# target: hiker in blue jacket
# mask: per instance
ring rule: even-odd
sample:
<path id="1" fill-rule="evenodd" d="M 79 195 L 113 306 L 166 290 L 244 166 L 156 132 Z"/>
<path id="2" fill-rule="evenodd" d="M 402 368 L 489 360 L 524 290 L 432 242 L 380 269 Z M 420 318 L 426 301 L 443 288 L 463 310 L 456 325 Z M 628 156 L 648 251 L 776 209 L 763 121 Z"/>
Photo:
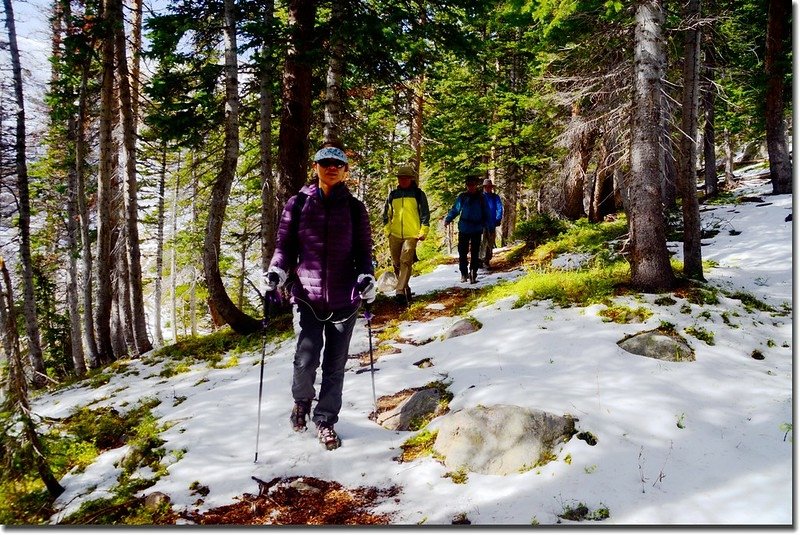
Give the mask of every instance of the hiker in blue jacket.
<path id="1" fill-rule="evenodd" d="M 487 271 L 491 269 L 490 263 L 493 255 L 493 249 L 496 243 L 496 228 L 501 225 L 503 214 L 503 205 L 502 200 L 499 195 L 493 192 L 494 186 L 493 181 L 488 178 L 483 181 L 483 194 L 486 200 L 489 209 L 491 224 L 483 233 L 480 250 L 480 257 L 482 265 Z"/>
<path id="2" fill-rule="evenodd" d="M 479 265 L 479 250 L 482 234 L 493 223 L 488 206 L 482 192 L 477 188 L 480 181 L 479 176 L 471 176 L 466 179 L 467 191 L 459 193 L 453 206 L 448 212 L 445 218 L 445 226 L 449 225 L 455 218 L 459 216 L 458 229 L 458 241 L 459 267 L 461 275 L 461 282 L 465 283 L 468 279 L 472 283 L 477 283 L 477 272 Z M 468 251 L 470 253 L 469 272 L 467 257 Z"/>

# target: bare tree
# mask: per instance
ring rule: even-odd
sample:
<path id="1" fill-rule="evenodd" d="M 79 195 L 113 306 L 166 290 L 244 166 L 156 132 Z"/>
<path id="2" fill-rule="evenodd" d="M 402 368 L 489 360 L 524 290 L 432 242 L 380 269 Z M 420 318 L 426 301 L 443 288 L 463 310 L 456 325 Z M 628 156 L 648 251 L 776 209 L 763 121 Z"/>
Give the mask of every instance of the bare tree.
<path id="1" fill-rule="evenodd" d="M 664 19 L 662 0 L 639 0 L 636 9 L 634 60 L 634 88 L 631 136 L 631 168 L 628 186 L 628 201 L 631 253 L 630 257 L 632 285 L 644 291 L 658 291 L 670 288 L 675 284 L 666 246 L 666 236 L 660 185 L 663 173 L 662 115 L 661 108 L 664 55 L 662 37 Z"/>
<path id="2" fill-rule="evenodd" d="M 15 159 L 19 207 L 20 257 L 22 265 L 23 307 L 30 362 L 33 369 L 32 385 L 39 387 L 44 386 L 47 380 L 42 351 L 36 308 L 30 236 L 30 197 L 26 153 L 26 135 L 25 114 L 22 72 L 16 34 L 13 6 L 11 0 L 2 0 L 5 9 L 13 76 L 16 106 Z"/>

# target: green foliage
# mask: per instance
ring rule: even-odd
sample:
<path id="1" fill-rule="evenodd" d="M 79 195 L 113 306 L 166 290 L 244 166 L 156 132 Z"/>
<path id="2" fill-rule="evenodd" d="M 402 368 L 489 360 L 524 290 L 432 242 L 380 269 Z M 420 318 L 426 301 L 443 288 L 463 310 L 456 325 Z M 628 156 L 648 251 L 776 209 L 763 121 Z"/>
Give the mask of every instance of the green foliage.
<path id="1" fill-rule="evenodd" d="M 466 484 L 469 478 L 467 470 L 465 467 L 460 467 L 458 470 L 446 472 L 442 477 L 450 478 L 455 484 Z"/>
<path id="2" fill-rule="evenodd" d="M 402 453 L 398 459 L 402 462 L 408 462 L 420 457 L 433 455 L 433 445 L 437 437 L 438 431 L 432 431 L 425 429 L 407 440 L 401 445 Z"/>
<path id="3" fill-rule="evenodd" d="M 501 283 L 488 289 L 484 298 L 492 303 L 511 296 L 516 297 L 515 307 L 520 307 L 533 301 L 552 299 L 556 304 L 564 306 L 573 304 L 584 305 L 603 302 L 614 294 L 615 286 L 624 283 L 629 277 L 629 265 L 623 261 L 618 261 L 608 267 L 566 272 L 559 271 L 549 272 L 532 272 L 514 281 Z"/>
<path id="4" fill-rule="evenodd" d="M 714 333 L 702 327 L 690 326 L 685 329 L 686 333 L 693 336 L 698 339 L 704 341 L 708 345 L 714 345 Z"/>
<path id="5" fill-rule="evenodd" d="M 71 470 L 82 470 L 91 464 L 102 451 L 121 446 L 128 440 L 132 452 L 127 459 L 137 458 L 157 470 L 160 441 L 157 435 L 161 430 L 155 423 L 156 419 L 150 411 L 161 402 L 153 398 L 143 398 L 130 410 L 124 414 L 110 407 L 91 409 L 87 407 L 78 408 L 66 418 L 53 426 L 50 432 L 41 436 L 47 460 L 57 480 Z M 32 463 L 22 461 L 27 458 L 23 449 L 28 447 L 20 442 L 15 432 L 5 432 L 0 446 L 0 459 L 5 468 L 0 474 L 0 524 L 46 524 L 52 514 L 52 499 L 48 494 Z M 116 517 L 100 516 L 96 519 L 92 516 L 112 504 L 126 503 L 124 514 L 130 514 L 136 501 L 133 497 L 137 491 L 152 485 L 154 481 L 128 481 L 129 476 L 140 464 L 127 460 L 127 469 L 120 478 L 121 482 L 115 491 L 119 494 L 111 500 L 101 500 L 85 506 L 86 515 L 73 523 L 106 523 L 98 519 L 111 520 Z M 8 431 L 16 428 L 7 419 L 7 414 L 0 419 Z"/>
<path id="6" fill-rule="evenodd" d="M 563 233 L 554 239 L 537 247 L 532 256 L 534 262 L 541 264 L 551 260 L 559 254 L 571 252 L 581 252 L 593 255 L 592 265 L 606 265 L 615 263 L 621 259 L 615 251 L 615 244 L 627 231 L 627 221 L 623 215 L 612 222 L 591 223 L 584 219 L 571 223 Z"/>
<path id="7" fill-rule="evenodd" d="M 747 311 L 750 312 L 757 310 L 767 312 L 778 312 L 775 308 L 760 300 L 750 293 L 741 291 L 738 291 L 727 294 L 730 298 L 740 300 Z"/>
<path id="8" fill-rule="evenodd" d="M 602 505 L 597 509 L 592 512 L 584 503 L 580 502 L 573 506 L 565 505 L 562 513 L 558 515 L 561 518 L 572 521 L 582 521 L 586 520 L 597 521 L 604 520 L 610 518 L 610 511 L 606 506 Z"/>
<path id="9" fill-rule="evenodd" d="M 653 313 L 649 309 L 642 307 L 633 308 L 622 305 L 612 305 L 600 311 L 599 315 L 607 319 L 604 321 L 608 321 L 621 324 L 646 321 Z"/>
<path id="10" fill-rule="evenodd" d="M 567 230 L 567 224 L 563 221 L 556 218 L 548 214 L 537 214 L 530 219 L 519 222 L 513 233 L 512 238 L 516 240 L 523 240 L 527 247 L 532 249 L 544 243 L 552 240 Z"/>
<path id="11" fill-rule="evenodd" d="M 260 348 L 262 341 L 262 334 L 240 335 L 227 328 L 209 334 L 195 337 L 187 337 L 180 339 L 177 343 L 165 346 L 155 351 L 148 358 L 148 362 L 163 358 L 175 361 L 166 365 L 160 374 L 161 376 L 168 377 L 188 371 L 193 363 L 204 362 L 213 367 L 219 366 L 225 354 L 231 350 L 250 351 Z M 267 336 L 278 337 L 281 333 L 272 332 Z"/>

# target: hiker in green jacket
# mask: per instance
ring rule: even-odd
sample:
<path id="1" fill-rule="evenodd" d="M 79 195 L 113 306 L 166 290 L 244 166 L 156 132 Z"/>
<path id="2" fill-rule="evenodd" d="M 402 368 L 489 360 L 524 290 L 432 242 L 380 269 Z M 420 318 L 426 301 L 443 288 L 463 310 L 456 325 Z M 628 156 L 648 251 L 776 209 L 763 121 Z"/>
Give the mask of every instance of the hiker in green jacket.
<path id="1" fill-rule="evenodd" d="M 402 304 L 407 305 L 411 302 L 411 291 L 408 285 L 416 255 L 417 242 L 426 238 L 429 228 L 430 213 L 426 194 L 417 186 L 417 174 L 412 166 L 400 166 L 397 171 L 398 187 L 391 191 L 385 203 L 383 214 L 383 224 L 388 237 L 393 266 L 397 281 L 395 292 L 395 299 Z"/>

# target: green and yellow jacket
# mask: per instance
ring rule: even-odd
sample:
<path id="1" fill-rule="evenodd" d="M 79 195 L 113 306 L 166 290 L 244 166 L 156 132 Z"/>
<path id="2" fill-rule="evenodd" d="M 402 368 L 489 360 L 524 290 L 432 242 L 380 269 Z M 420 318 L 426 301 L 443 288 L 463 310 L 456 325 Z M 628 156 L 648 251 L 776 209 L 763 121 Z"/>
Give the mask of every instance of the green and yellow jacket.
<path id="1" fill-rule="evenodd" d="M 430 213 L 426 195 L 414 182 L 411 187 L 406 189 L 396 188 L 390 192 L 385 204 L 383 214 L 383 222 L 387 235 L 392 235 L 401 238 L 423 238 L 427 236 L 429 228 Z"/>

